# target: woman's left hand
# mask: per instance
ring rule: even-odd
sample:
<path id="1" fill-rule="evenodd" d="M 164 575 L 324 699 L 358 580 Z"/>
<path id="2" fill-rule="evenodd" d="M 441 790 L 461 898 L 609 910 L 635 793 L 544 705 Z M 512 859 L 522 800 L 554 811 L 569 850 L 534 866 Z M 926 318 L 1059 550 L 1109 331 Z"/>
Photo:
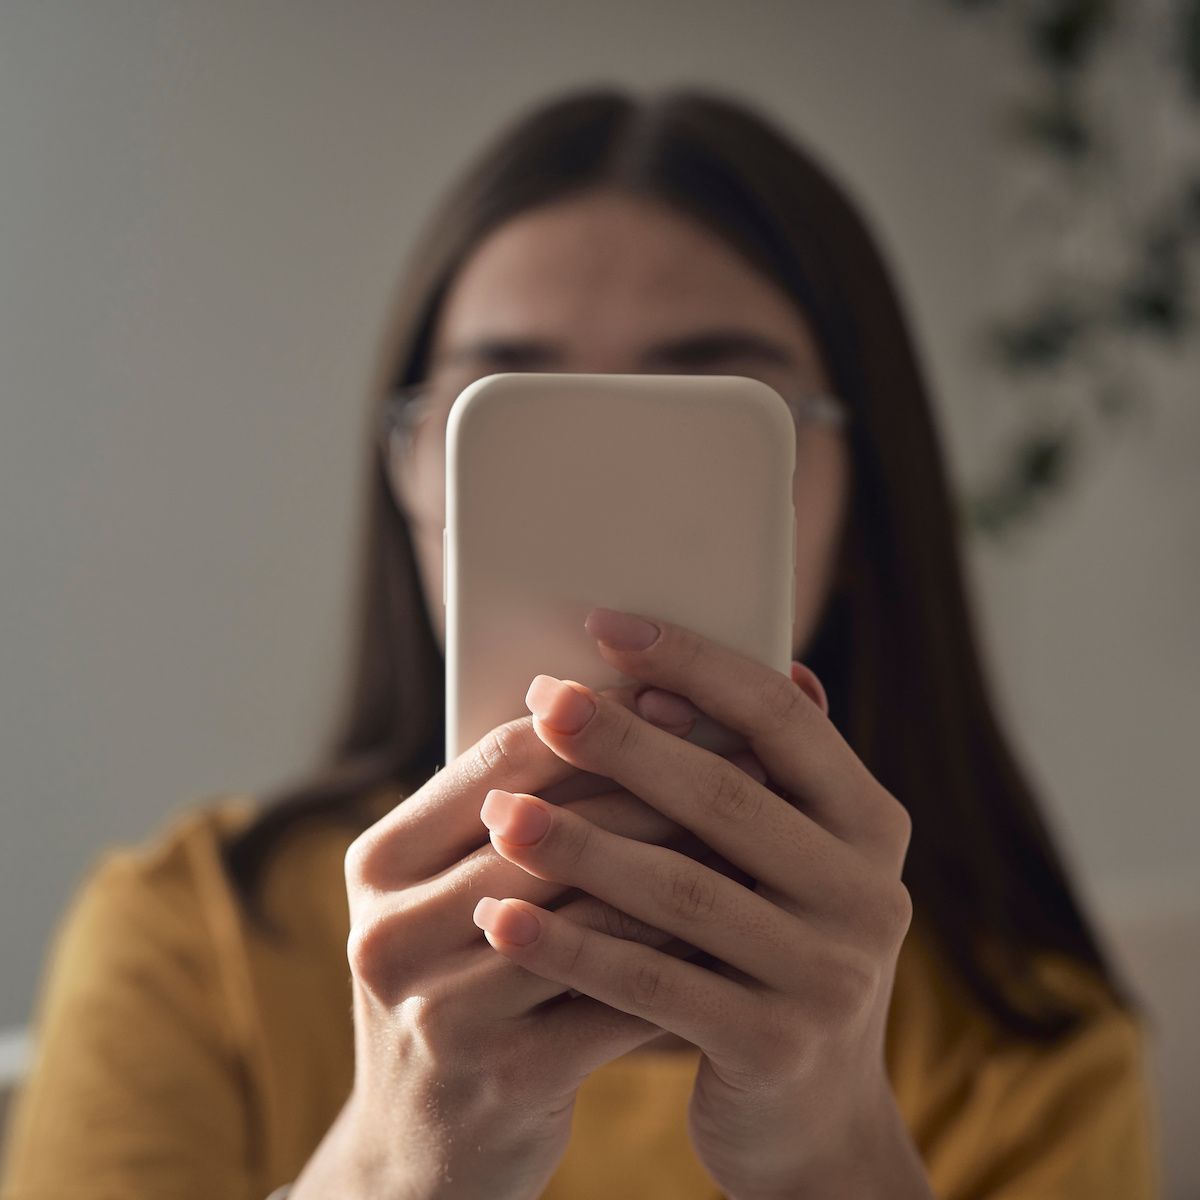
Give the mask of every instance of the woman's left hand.
<path id="1" fill-rule="evenodd" d="M 912 828 L 905 808 L 875 779 L 828 720 L 812 672 L 794 671 L 810 688 L 681 627 L 656 621 L 660 634 L 642 650 L 617 648 L 620 632 L 653 636 L 655 625 L 595 609 L 586 624 L 603 658 L 628 676 L 690 699 L 697 709 L 746 738 L 770 781 L 762 784 L 724 758 L 667 732 L 578 684 L 556 699 L 550 676 L 530 691 L 536 733 L 557 755 L 578 768 L 610 778 L 694 834 L 747 877 L 748 886 L 677 851 L 607 833 L 578 814 L 531 796 L 484 805 L 495 851 L 538 878 L 578 888 L 714 957 L 714 970 L 645 945 L 586 928 L 522 900 L 509 901 L 486 923 L 491 945 L 523 968 L 681 1037 L 702 1051 L 687 1119 L 697 1156 L 730 1200 L 779 1200 L 810 1196 L 931 1196 L 918 1155 L 896 1107 L 884 1065 L 884 1034 L 897 957 L 911 919 L 911 900 L 900 878 Z M 505 840 L 514 803 L 543 809 L 546 831 L 528 845 Z M 539 929 L 529 944 L 512 942 L 516 908 L 535 916 Z M 576 730 L 562 716 L 593 703 Z"/>

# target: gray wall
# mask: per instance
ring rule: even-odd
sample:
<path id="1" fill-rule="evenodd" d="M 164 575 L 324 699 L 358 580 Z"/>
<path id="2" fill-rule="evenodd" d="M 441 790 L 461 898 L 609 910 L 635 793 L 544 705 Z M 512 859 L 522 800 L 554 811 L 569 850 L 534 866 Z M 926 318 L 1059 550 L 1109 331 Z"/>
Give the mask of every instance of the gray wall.
<path id="1" fill-rule="evenodd" d="M 937 0 L 757 4 L 746 10 L 725 3 L 355 4 L 7 3 L 0 10 L 0 756 L 1 1026 L 27 1020 L 46 940 L 76 883 L 100 848 L 149 836 L 179 807 L 216 791 L 264 789 L 311 763 L 341 683 L 364 437 L 365 385 L 390 286 L 415 226 L 451 171 L 517 106 L 565 83 L 707 81 L 755 98 L 827 157 L 860 194 L 892 250 L 936 384 L 955 470 L 967 476 L 986 462 L 992 432 L 971 340 L 1011 279 L 999 236 L 1007 187 L 993 129 L 1010 70 L 976 24 Z M 1090 896 L 1116 917 L 1193 904 L 1200 854 L 1194 759 L 1200 687 L 1200 482 L 1193 358 L 1162 374 L 1151 422 L 1118 447 L 1097 446 L 1086 482 L 1032 534 L 1007 551 L 975 546 L 972 564 L 998 697 Z"/>

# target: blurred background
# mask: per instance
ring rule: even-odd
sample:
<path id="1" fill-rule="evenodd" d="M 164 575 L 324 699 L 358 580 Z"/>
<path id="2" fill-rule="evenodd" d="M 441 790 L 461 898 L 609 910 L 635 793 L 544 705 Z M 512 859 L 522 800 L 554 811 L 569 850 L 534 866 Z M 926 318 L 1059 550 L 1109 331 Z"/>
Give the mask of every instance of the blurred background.
<path id="1" fill-rule="evenodd" d="M 933 380 L 952 469 L 961 490 L 975 597 L 998 701 L 1102 928 L 1151 1012 L 1171 1196 L 1200 1196 L 1200 1161 L 1187 1102 L 1200 1080 L 1200 818 L 1194 756 L 1200 730 L 1200 334 L 1195 283 L 1200 216 L 1200 4 L 1149 0 L 857 0 L 447 3 L 0 1 L 0 1016 L 0 1067 L 19 1072 L 46 943 L 79 881 L 103 847 L 148 839 L 180 808 L 219 792 L 255 792 L 296 776 L 315 760 L 342 679 L 360 487 L 367 454 L 366 387 L 390 289 L 417 227 L 450 176 L 509 115 L 558 88 L 596 83 L 709 85 L 756 104 L 824 158 L 863 204 L 890 251 Z"/>

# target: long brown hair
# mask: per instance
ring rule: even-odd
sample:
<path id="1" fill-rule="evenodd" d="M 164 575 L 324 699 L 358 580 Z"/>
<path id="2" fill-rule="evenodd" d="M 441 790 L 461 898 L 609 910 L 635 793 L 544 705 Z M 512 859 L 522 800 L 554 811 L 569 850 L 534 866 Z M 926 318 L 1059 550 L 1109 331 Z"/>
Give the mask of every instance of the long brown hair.
<path id="1" fill-rule="evenodd" d="M 826 686 L 833 720 L 870 770 L 909 810 L 914 824 L 904 879 L 938 956 L 1001 1027 L 1030 1038 L 1053 1039 L 1075 1025 L 1080 1013 L 1028 974 L 1034 955 L 1055 952 L 1091 970 L 1120 1005 L 1132 1007 L 1088 925 L 1031 790 L 1001 731 L 990 702 L 965 596 L 957 523 L 926 385 L 892 281 L 873 237 L 841 186 L 772 124 L 739 101 L 690 88 L 639 100 L 617 90 L 593 89 L 560 96 L 519 117 L 457 180 L 420 236 L 402 278 L 372 390 L 377 409 L 392 388 L 422 379 L 441 302 L 459 267 L 491 229 L 527 210 L 602 187 L 651 198 L 703 222 L 792 298 L 815 332 L 835 392 L 849 405 L 853 484 L 839 576 L 806 659 Z M 318 776 L 268 798 L 257 816 L 224 848 L 227 871 L 248 912 L 262 923 L 256 887 L 271 852 L 295 825 L 319 818 L 365 829 L 364 799 L 391 785 L 407 796 L 439 767 L 443 741 L 443 660 L 425 604 L 407 523 L 394 500 L 383 458 L 373 445 L 367 466 L 368 494 L 355 632 L 357 643 L 343 715 Z"/>

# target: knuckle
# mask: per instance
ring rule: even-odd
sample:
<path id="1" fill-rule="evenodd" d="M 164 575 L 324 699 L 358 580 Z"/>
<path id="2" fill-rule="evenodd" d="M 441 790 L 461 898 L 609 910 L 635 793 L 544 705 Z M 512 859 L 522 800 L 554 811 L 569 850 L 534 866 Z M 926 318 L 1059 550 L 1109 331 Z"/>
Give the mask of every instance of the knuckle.
<path id="1" fill-rule="evenodd" d="M 905 805 L 875 780 L 877 799 L 872 819 L 874 834 L 873 841 L 880 855 L 890 863 L 904 863 L 911 841 L 913 825 L 911 816 Z"/>
<path id="2" fill-rule="evenodd" d="M 570 904 L 559 910 L 560 914 L 577 924 L 614 938 L 658 946 L 669 939 L 669 935 L 607 903 L 592 897 L 585 897 Z"/>
<path id="3" fill-rule="evenodd" d="M 459 1103 L 445 1106 L 447 1126 L 463 1128 L 465 1115 L 475 1111 L 486 1113 L 503 1112 L 517 1114 L 535 1111 L 536 1099 L 545 1095 L 548 1071 L 543 1047 L 519 1026 L 506 1030 L 506 1036 L 480 1039 L 474 1067 L 468 1070 L 463 1087 L 454 1099 Z M 462 1059 L 463 1042 L 459 1041 L 451 1050 L 457 1059 Z M 514 1116 L 514 1126 L 520 1118 Z"/>
<path id="4" fill-rule="evenodd" d="M 846 948 L 838 957 L 837 966 L 829 975 L 829 1003 L 838 1023 L 855 1025 L 868 1014 L 875 1001 L 880 980 L 880 967 L 874 956 L 864 951 Z"/>
<path id="5" fill-rule="evenodd" d="M 805 1052 L 803 1027 L 795 1009 L 789 1005 L 768 1002 L 763 1004 L 758 1019 L 750 1025 L 755 1044 L 754 1058 L 756 1066 L 755 1075 L 763 1082 L 772 1083 L 783 1078 L 796 1069 L 797 1062 Z"/>
<path id="6" fill-rule="evenodd" d="M 723 821 L 741 823 L 754 821 L 760 814 L 763 800 L 762 795 L 753 784 L 753 780 L 744 772 L 722 758 L 713 763 L 702 781 L 700 790 L 702 799 L 711 813 Z"/>
<path id="7" fill-rule="evenodd" d="M 710 915 L 715 906 L 716 890 L 713 881 L 705 877 L 694 864 L 681 864 L 665 874 L 664 899 L 667 910 L 674 916 L 690 922 Z"/>
<path id="8" fill-rule="evenodd" d="M 596 828 L 588 819 L 581 817 L 577 819 L 563 819 L 551 821 L 551 835 L 545 844 L 550 846 L 558 862 L 566 868 L 575 868 L 585 861 L 589 853 Z"/>
<path id="9" fill-rule="evenodd" d="M 635 685 L 612 686 L 601 690 L 597 694 L 630 711 L 636 711 L 636 696 L 639 689 Z"/>
<path id="10" fill-rule="evenodd" d="M 658 945 L 668 940 L 667 935 L 657 928 L 610 905 L 605 905 L 606 911 L 604 917 L 606 929 L 610 936 L 623 940 L 634 941 L 653 946 Z"/>
<path id="11" fill-rule="evenodd" d="M 691 678 L 701 671 L 706 650 L 706 644 L 704 640 L 690 631 L 677 632 L 675 636 L 678 654 L 682 669 L 683 678 Z"/>
<path id="12" fill-rule="evenodd" d="M 601 931 L 621 940 L 635 941 L 650 945 L 658 944 L 666 939 L 666 935 L 659 929 L 609 904 L 601 904 L 599 918 Z"/>
<path id="13" fill-rule="evenodd" d="M 913 825 L 911 815 L 905 806 L 898 800 L 893 797 L 889 797 L 891 801 L 891 817 L 894 825 L 895 837 L 903 852 L 907 852 L 911 839 Z"/>
<path id="14" fill-rule="evenodd" d="M 880 906 L 882 930 L 886 944 L 890 950 L 898 948 L 907 934 L 911 924 L 914 910 L 911 895 L 906 887 L 899 880 L 885 890 Z"/>
<path id="15" fill-rule="evenodd" d="M 614 734 L 614 751 L 621 756 L 631 756 L 637 753 L 639 738 L 638 724 L 632 713 L 628 712 L 619 716 Z"/>
<path id="16" fill-rule="evenodd" d="M 636 921 L 620 910 L 610 905 L 600 903 L 593 927 L 609 936 L 623 940 L 636 940 L 637 934 L 634 928 Z"/>
<path id="17" fill-rule="evenodd" d="M 800 715 L 804 706 L 808 701 L 802 689 L 787 676 L 777 672 L 772 672 L 763 685 L 761 699 L 767 725 L 779 729 L 785 728 L 793 724 Z"/>
<path id="18" fill-rule="evenodd" d="M 530 727 L 526 720 L 516 720 L 492 729 L 480 739 L 476 746 L 478 757 L 485 774 L 515 774 L 528 765 L 530 756 Z"/>
<path id="19" fill-rule="evenodd" d="M 575 978 L 581 962 L 585 956 L 589 937 L 584 927 L 576 926 L 574 930 L 569 936 L 569 941 L 564 958 L 565 972 L 568 978 Z"/>
<path id="20" fill-rule="evenodd" d="M 348 935 L 346 948 L 348 964 L 354 977 L 367 984 L 370 983 L 376 956 L 374 949 L 375 936 L 371 928 L 360 921 L 351 925 Z"/>
<path id="21" fill-rule="evenodd" d="M 347 939 L 347 960 L 353 975 L 366 989 L 380 999 L 387 1001 L 396 988 L 398 963 L 395 949 L 398 940 L 396 936 L 397 913 L 374 908 L 351 925 Z"/>
<path id="22" fill-rule="evenodd" d="M 367 864 L 372 851 L 365 830 L 352 841 L 345 852 L 344 861 L 344 877 L 348 889 L 360 889 L 365 886 L 367 878 Z"/>
<path id="23" fill-rule="evenodd" d="M 458 1034 L 464 1024 L 462 1002 L 454 988 L 443 985 L 433 984 L 421 988 L 420 992 L 407 995 L 395 1006 L 401 1025 L 423 1045 L 431 1048 L 454 1045 L 460 1042 Z"/>
<path id="24" fill-rule="evenodd" d="M 593 796 L 577 800 L 563 802 L 560 806 L 586 819 L 602 831 L 657 844 L 661 844 L 685 832 L 682 826 L 671 820 L 636 796 L 628 792 Z"/>
<path id="25" fill-rule="evenodd" d="M 629 999 L 632 1003 L 634 1011 L 639 1014 L 661 1012 L 670 1007 L 672 986 L 659 965 L 649 960 L 642 960 L 629 973 L 626 986 Z"/>
<path id="26" fill-rule="evenodd" d="M 411 861 L 406 851 L 412 848 L 412 840 L 406 836 L 406 825 L 399 821 L 391 821 L 385 829 L 380 821 L 358 834 L 347 848 L 343 857 L 343 871 L 347 894 L 352 905 L 358 900 L 398 886 L 403 881 L 408 881 Z"/>

